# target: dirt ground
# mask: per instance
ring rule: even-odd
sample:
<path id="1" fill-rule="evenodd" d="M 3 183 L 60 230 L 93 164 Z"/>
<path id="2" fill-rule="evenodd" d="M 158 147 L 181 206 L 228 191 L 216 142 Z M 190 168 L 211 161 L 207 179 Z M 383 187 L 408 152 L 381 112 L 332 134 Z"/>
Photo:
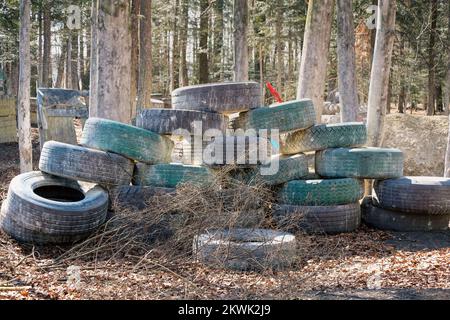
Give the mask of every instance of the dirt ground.
<path id="1" fill-rule="evenodd" d="M 100 254 L 94 258 L 79 257 L 54 265 L 55 260 L 71 248 L 65 247 L 34 247 L 19 244 L 0 231 L 0 299 L 314 299 L 450 299 L 450 232 L 420 233 L 394 233 L 378 231 L 363 226 L 354 233 L 330 236 L 322 235 L 299 235 L 298 261 L 292 269 L 282 272 L 246 273 L 212 269 L 193 262 L 189 256 L 173 261 L 168 261 L 128 255 L 109 256 Z M 5 198 L 9 182 L 19 171 L 17 144 L 0 144 L 0 202 Z M 80 267 L 80 282 L 73 282 L 70 268 Z M 37 133 L 34 129 L 34 162 L 37 169 L 38 152 Z"/>

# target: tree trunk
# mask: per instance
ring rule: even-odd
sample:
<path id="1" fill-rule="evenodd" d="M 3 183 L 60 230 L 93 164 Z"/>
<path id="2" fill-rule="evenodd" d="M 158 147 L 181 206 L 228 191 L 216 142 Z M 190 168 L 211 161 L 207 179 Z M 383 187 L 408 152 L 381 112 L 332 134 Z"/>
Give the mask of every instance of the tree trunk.
<path id="1" fill-rule="evenodd" d="M 429 57 L 428 66 L 428 90 L 427 111 L 427 115 L 430 116 L 435 114 L 435 103 L 436 99 L 435 80 L 435 49 L 436 35 L 437 17 L 438 13 L 437 6 L 437 0 L 430 0 L 431 21 L 431 25 L 429 42 L 428 53 Z"/>
<path id="2" fill-rule="evenodd" d="M 94 116 L 98 114 L 97 102 L 98 98 L 98 49 L 98 40 L 97 36 L 98 32 L 98 0 L 93 0 L 91 8 L 91 37 L 90 60 L 90 85 L 89 89 L 90 93 L 89 98 L 89 116 Z"/>
<path id="3" fill-rule="evenodd" d="M 283 29 L 283 12 L 282 1 L 278 1 L 276 11 L 276 24 L 275 22 L 276 36 L 277 63 L 277 81 L 276 83 L 277 89 L 280 93 L 284 92 L 282 86 L 284 69 L 283 54 L 283 39 L 282 35 Z"/>
<path id="4" fill-rule="evenodd" d="M 179 68 L 180 66 L 179 75 L 180 79 L 179 80 L 180 86 L 188 86 L 188 81 L 187 58 L 187 49 L 188 27 L 189 18 L 188 13 L 188 0 L 182 0 L 181 16 L 182 22 L 181 20 L 180 41 L 180 63 Z"/>
<path id="5" fill-rule="evenodd" d="M 79 31 L 74 31 L 71 36 L 72 45 L 71 46 L 70 65 L 71 63 L 70 71 L 71 69 L 71 87 L 69 88 L 76 90 L 80 90 L 79 83 L 80 82 L 79 75 L 79 67 L 78 63 L 79 55 L 79 35 L 80 35 Z"/>
<path id="6" fill-rule="evenodd" d="M 139 20 L 141 0 L 132 0 L 132 8 L 131 35 L 132 39 L 131 65 L 131 70 L 130 95 L 132 103 L 132 111 L 131 118 L 136 118 L 137 96 L 139 73 Z"/>
<path id="7" fill-rule="evenodd" d="M 224 77 L 223 70 L 223 46 L 224 24 L 223 14 L 224 8 L 224 0 L 216 0 L 215 7 L 214 35 L 213 57 L 214 61 L 214 75 L 219 81 L 223 81 Z"/>
<path id="8" fill-rule="evenodd" d="M 98 32 L 97 37 L 98 65 L 97 110 L 94 116 L 113 120 L 125 123 L 131 123 L 131 99 L 130 94 L 131 72 L 131 45 L 130 22 L 130 8 L 128 0 L 116 0 L 113 2 L 109 0 L 99 0 L 98 13 Z"/>
<path id="9" fill-rule="evenodd" d="M 65 74 L 65 88 L 71 89 L 73 88 L 72 81 L 73 80 L 72 73 L 72 64 L 71 60 L 72 54 L 72 36 L 69 32 L 69 35 L 67 41 L 66 63 Z"/>
<path id="10" fill-rule="evenodd" d="M 391 64 L 392 51 L 394 42 L 395 32 L 396 0 L 379 0 L 379 11 L 377 21 L 377 27 L 376 40 L 372 66 L 369 90 L 367 123 L 368 129 L 368 146 L 380 146 L 382 141 L 383 124 L 387 106 L 389 81 Z"/>
<path id="11" fill-rule="evenodd" d="M 325 84 L 327 69 L 327 62 L 331 33 L 331 29 L 333 16 L 334 0 L 309 0 L 302 55 L 299 76 L 297 95 L 297 99 L 308 98 L 313 100 L 316 113 L 317 122 L 320 124 L 323 105 L 323 96 L 325 88 Z"/>
<path id="12" fill-rule="evenodd" d="M 43 47 L 42 70 L 42 86 L 47 88 L 52 87 L 51 58 L 51 18 L 50 5 L 49 1 L 44 1 L 43 16 L 43 30 L 44 40 Z"/>
<path id="13" fill-rule="evenodd" d="M 171 51 L 172 55 L 171 64 L 171 75 L 170 92 L 179 87 L 179 60 L 180 56 L 179 45 L 179 35 L 178 37 L 179 32 L 178 25 L 179 21 L 178 17 L 179 13 L 179 6 L 180 0 L 175 0 L 174 8 L 173 25 L 172 30 L 173 34 L 172 49 Z"/>
<path id="14" fill-rule="evenodd" d="M 20 172 L 22 173 L 32 171 L 32 150 L 30 120 L 30 75 L 31 71 L 30 56 L 30 0 L 20 0 L 20 29 L 19 52 L 19 79 L 18 102 L 18 118 L 19 142 L 20 164 Z"/>
<path id="15" fill-rule="evenodd" d="M 248 41 L 247 37 L 248 27 L 248 0 L 234 0 L 234 45 L 234 81 L 248 81 Z"/>
<path id="16" fill-rule="evenodd" d="M 445 102 L 445 107 L 447 114 L 449 113 L 449 109 L 450 107 L 449 103 L 450 95 L 450 2 L 448 5 L 448 12 L 447 10 L 448 18 L 448 29 L 447 40 L 448 38 L 447 45 L 447 51 L 448 57 L 447 55 L 448 63 L 447 67 L 446 88 L 446 97 L 444 98 Z M 449 131 L 448 136 L 447 149 L 445 158 L 445 162 L 444 177 L 450 178 L 450 118 L 449 120 Z"/>
<path id="17" fill-rule="evenodd" d="M 43 31 L 43 12 L 42 3 L 39 3 L 38 20 L 38 33 L 37 31 L 38 42 L 37 63 L 38 87 L 42 87 L 43 85 L 43 41 L 42 37 Z"/>
<path id="18" fill-rule="evenodd" d="M 208 83 L 209 79 L 208 68 L 208 21 L 209 9 L 208 11 L 209 4 L 208 0 L 200 0 L 200 36 L 199 45 L 198 62 L 199 66 L 198 73 L 199 84 Z"/>
<path id="19" fill-rule="evenodd" d="M 337 0 L 337 20 L 338 31 L 337 38 L 338 72 L 338 83 L 340 104 L 341 122 L 353 122 L 357 120 L 358 111 L 359 107 L 356 72 L 355 51 L 355 39 L 353 17 L 352 0 Z"/>
<path id="20" fill-rule="evenodd" d="M 151 0 L 141 2 L 141 10 L 140 33 L 139 67 L 138 95 L 137 102 L 137 110 L 138 114 L 143 107 L 151 107 L 152 77 L 152 41 L 151 8 Z"/>
<path id="21" fill-rule="evenodd" d="M 444 93 L 443 101 L 445 114 L 448 115 L 450 110 L 450 57 L 450 2 L 449 2 L 447 7 L 448 9 L 447 13 L 448 17 L 447 36 L 447 70 L 444 87 L 445 88 Z"/>
<path id="22" fill-rule="evenodd" d="M 66 59 L 66 50 L 67 46 L 65 42 L 63 42 L 60 55 L 59 54 L 58 65 L 57 76 L 55 84 L 56 89 L 57 88 L 62 88 L 63 81 L 64 77 L 64 67 Z"/>

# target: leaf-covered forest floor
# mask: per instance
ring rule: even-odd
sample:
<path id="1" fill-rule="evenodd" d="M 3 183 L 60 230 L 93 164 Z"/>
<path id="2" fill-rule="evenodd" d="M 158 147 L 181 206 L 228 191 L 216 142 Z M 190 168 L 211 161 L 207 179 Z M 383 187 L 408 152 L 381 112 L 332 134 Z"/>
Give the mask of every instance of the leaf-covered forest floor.
<path id="1" fill-rule="evenodd" d="M 0 231 L 0 299 L 450 299 L 450 232 L 422 233 L 395 233 L 379 231 L 363 226 L 354 233 L 329 236 L 323 235 L 299 235 L 298 261 L 292 269 L 280 272 L 246 273 L 208 268 L 192 261 L 191 257 L 170 261 L 123 255 L 113 258 L 99 254 L 98 259 L 72 259 L 67 264 L 51 265 L 56 259 L 70 248 L 64 247 L 34 247 L 19 244 Z M 10 180 L 19 172 L 18 147 L 14 144 L 0 144 L 0 202 L 5 198 Z M 80 283 L 74 286 L 67 269 L 70 265 L 80 267 Z M 39 158 L 37 130 L 33 129 L 34 153 L 35 169 Z"/>

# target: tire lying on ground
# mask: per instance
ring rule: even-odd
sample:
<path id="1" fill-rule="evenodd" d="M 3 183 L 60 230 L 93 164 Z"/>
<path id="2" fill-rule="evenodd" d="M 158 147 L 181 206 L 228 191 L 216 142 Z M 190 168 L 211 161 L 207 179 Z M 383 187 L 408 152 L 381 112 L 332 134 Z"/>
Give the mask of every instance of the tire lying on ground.
<path id="1" fill-rule="evenodd" d="M 315 170 L 321 176 L 331 178 L 351 177 L 365 179 L 385 179 L 401 177 L 403 174 L 403 155 L 401 151 L 397 149 L 381 148 L 357 148 L 353 149 L 345 148 L 336 148 L 316 152 L 315 161 Z"/>
<path id="2" fill-rule="evenodd" d="M 202 135 L 206 130 L 215 129 L 221 132 L 225 132 L 228 126 L 228 118 L 221 114 L 209 112 L 186 110 L 160 109 L 143 109 L 137 116 L 136 121 L 136 125 L 141 128 L 160 134 L 166 135 L 175 134 L 181 130 L 187 130 L 192 136 L 193 134 Z M 197 128 L 198 132 L 195 134 L 194 127 L 194 121 L 202 125 Z"/>
<path id="3" fill-rule="evenodd" d="M 280 133 L 284 133 L 308 128 L 314 125 L 316 119 L 314 107 L 311 99 L 303 99 L 273 105 L 269 107 L 259 108 L 248 112 L 239 117 L 245 117 L 245 119 L 234 120 L 234 125 L 240 126 L 244 129 L 253 129 L 257 131 L 263 129 L 277 129 Z"/>
<path id="4" fill-rule="evenodd" d="M 134 165 L 133 161 L 117 154 L 82 147 L 54 141 L 49 141 L 44 144 L 41 153 L 39 167 L 41 171 L 58 176 L 71 179 L 96 183 L 103 185 L 129 185 L 133 175 Z"/>
<path id="5" fill-rule="evenodd" d="M 280 142 L 281 147 L 280 148 L 282 154 L 295 154 L 301 152 L 313 151 L 339 147 L 355 147 L 364 145 L 367 140 L 366 126 L 362 123 L 342 123 L 338 124 L 319 124 L 307 129 L 286 134 L 281 137 Z"/>
<path id="6" fill-rule="evenodd" d="M 360 180 L 349 178 L 344 178 L 340 179 L 301 180 L 296 180 L 290 181 L 283 186 L 278 193 L 278 198 L 280 203 L 293 205 L 306 206 L 330 206 L 353 203 L 363 198 L 363 187 Z"/>
<path id="7" fill-rule="evenodd" d="M 415 214 L 403 212 L 393 211 L 381 208 L 377 206 L 376 200 L 371 197 L 365 197 L 361 205 L 362 215 L 363 222 L 372 227 L 383 230 L 398 231 L 406 232 L 417 231 L 449 230 L 450 215 Z"/>
<path id="8" fill-rule="evenodd" d="M 241 167 L 250 167 L 256 164 L 267 164 L 270 162 L 272 153 L 272 146 L 270 140 L 253 136 L 219 136 L 207 145 L 203 152 L 203 160 L 204 164 L 209 166 L 234 165 Z"/>
<path id="9" fill-rule="evenodd" d="M 240 112 L 258 108 L 261 103 L 261 89 L 259 84 L 255 82 L 227 82 L 225 83 L 217 83 L 189 86 L 176 89 L 172 93 L 172 105 L 173 109 L 178 109 L 203 111 L 207 111 L 228 114 Z"/>
<path id="10" fill-rule="evenodd" d="M 216 230 L 212 230 L 203 234 L 199 235 L 194 238 L 193 249 L 193 256 L 200 262 L 215 267 L 222 267 L 234 270 L 263 270 L 268 268 L 273 269 L 281 269 L 291 265 L 296 254 L 296 244 L 295 237 L 291 234 L 274 230 L 262 229 L 238 229 Z"/>
<path id="11" fill-rule="evenodd" d="M 20 241 L 40 244 L 53 243 L 65 243 L 79 241 L 92 233 L 105 221 L 108 207 L 108 193 L 98 185 L 88 190 L 82 189 L 76 181 L 52 176 L 39 172 L 29 172 L 15 177 L 10 183 L 7 199 L 2 203 L 0 225 L 7 234 Z"/>
<path id="12" fill-rule="evenodd" d="M 277 185 L 285 183 L 292 180 L 300 179 L 308 175 L 308 162 L 304 154 L 299 154 L 297 155 L 288 157 L 279 155 L 273 156 L 269 164 L 267 165 L 259 166 L 255 168 L 247 170 L 236 170 L 231 172 L 231 176 L 248 184 L 251 184 L 259 182 L 269 185 Z"/>
<path id="13" fill-rule="evenodd" d="M 354 203 L 334 206 L 306 206 L 284 205 L 277 205 L 272 215 L 278 226 L 283 230 L 295 232 L 296 231 L 305 231 L 311 233 L 327 233 L 331 234 L 336 233 L 352 232 L 358 228 L 360 224 L 361 218 L 360 204 L 358 202 Z"/>
<path id="14" fill-rule="evenodd" d="M 175 188 L 182 183 L 187 183 L 199 186 L 210 185 L 214 180 L 214 175 L 212 171 L 206 167 L 177 164 L 163 164 L 149 165 L 138 163 L 136 166 L 135 175 L 133 181 L 134 185 L 148 186 L 168 188 Z"/>
<path id="15" fill-rule="evenodd" d="M 418 176 L 416 177 L 404 177 L 397 179 L 392 179 L 376 181 L 374 185 L 374 189 L 376 197 L 380 206 L 386 209 L 408 213 L 415 213 L 439 215 L 450 215 L 450 179 L 439 177 L 424 177 Z"/>
<path id="16" fill-rule="evenodd" d="M 173 142 L 168 138 L 153 132 L 122 123 L 104 119 L 96 118 L 89 118 L 86 122 L 83 132 L 81 142 L 82 145 L 90 148 L 117 153 L 130 159 L 150 164 L 170 161 L 170 156 L 173 146 Z"/>

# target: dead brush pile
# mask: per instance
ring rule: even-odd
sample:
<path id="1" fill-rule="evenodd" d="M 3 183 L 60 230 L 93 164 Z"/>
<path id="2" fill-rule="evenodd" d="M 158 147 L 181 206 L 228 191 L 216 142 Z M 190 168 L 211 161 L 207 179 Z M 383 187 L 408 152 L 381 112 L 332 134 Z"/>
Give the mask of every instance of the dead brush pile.
<path id="1" fill-rule="evenodd" d="M 73 261 L 81 259 L 87 262 L 105 261 L 114 262 L 124 258 L 138 260 L 156 258 L 160 261 L 173 262 L 189 257 L 192 252 L 192 244 L 194 236 L 206 230 L 239 227 L 248 227 L 257 228 L 272 227 L 269 217 L 273 201 L 273 191 L 262 184 L 256 183 L 247 184 L 239 180 L 230 178 L 229 171 L 235 168 L 225 168 L 218 171 L 214 182 L 210 185 L 203 187 L 191 184 L 185 184 L 179 185 L 175 192 L 156 194 L 145 200 L 145 209 L 139 210 L 126 204 L 118 202 L 112 197 L 112 209 L 114 213 L 102 227 L 91 237 L 67 250 L 48 267 L 67 266 Z"/>

